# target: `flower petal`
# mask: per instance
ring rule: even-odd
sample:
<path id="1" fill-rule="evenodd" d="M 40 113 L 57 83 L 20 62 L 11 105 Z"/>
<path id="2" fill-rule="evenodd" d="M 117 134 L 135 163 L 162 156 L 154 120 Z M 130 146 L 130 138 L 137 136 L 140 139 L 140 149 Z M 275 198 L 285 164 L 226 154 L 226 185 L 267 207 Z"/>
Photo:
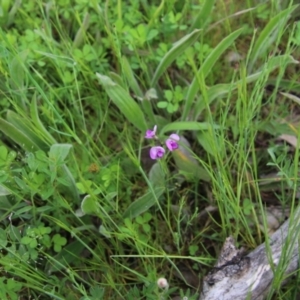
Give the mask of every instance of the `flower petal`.
<path id="1" fill-rule="evenodd" d="M 153 129 L 154 130 L 149 129 L 146 131 L 145 138 L 150 139 L 154 138 L 156 134 L 157 126 L 156 124 Z"/>
<path id="2" fill-rule="evenodd" d="M 177 149 L 178 147 L 178 143 L 171 139 L 167 139 L 166 141 L 166 145 L 169 150 L 172 151 Z"/>
<path id="3" fill-rule="evenodd" d="M 179 146 L 177 142 L 177 141 L 181 140 L 180 139 L 179 135 L 175 134 L 171 134 L 168 139 L 167 139 L 165 143 L 166 143 L 167 148 L 171 151 L 172 151 L 176 150 Z"/>
<path id="4" fill-rule="evenodd" d="M 159 146 L 153 146 L 155 147 L 151 147 L 150 151 L 149 155 L 150 154 L 151 159 L 158 159 L 163 157 L 165 153 L 165 149 L 163 147 Z"/>
<path id="5" fill-rule="evenodd" d="M 168 137 L 171 139 L 176 140 L 174 141 L 179 141 L 180 139 L 179 135 L 177 134 L 172 134 Z"/>

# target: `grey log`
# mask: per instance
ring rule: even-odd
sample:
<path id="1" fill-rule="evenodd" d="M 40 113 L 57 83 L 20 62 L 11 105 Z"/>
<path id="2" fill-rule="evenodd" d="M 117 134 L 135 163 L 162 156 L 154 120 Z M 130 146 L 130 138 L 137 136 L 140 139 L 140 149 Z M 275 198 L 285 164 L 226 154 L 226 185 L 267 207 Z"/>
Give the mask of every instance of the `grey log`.
<path id="1" fill-rule="evenodd" d="M 202 291 L 199 300 L 260 300 L 264 299 L 270 288 L 276 270 L 284 274 L 283 278 L 290 274 L 298 269 L 299 259 L 299 255 L 298 240 L 300 236 L 300 206 L 291 216 L 269 239 L 269 245 L 270 251 L 266 252 L 266 243 L 264 243 L 248 254 L 244 255 L 242 250 L 238 250 L 234 245 L 234 241 L 232 237 L 227 238 L 220 253 L 219 258 L 215 266 L 204 279 Z"/>

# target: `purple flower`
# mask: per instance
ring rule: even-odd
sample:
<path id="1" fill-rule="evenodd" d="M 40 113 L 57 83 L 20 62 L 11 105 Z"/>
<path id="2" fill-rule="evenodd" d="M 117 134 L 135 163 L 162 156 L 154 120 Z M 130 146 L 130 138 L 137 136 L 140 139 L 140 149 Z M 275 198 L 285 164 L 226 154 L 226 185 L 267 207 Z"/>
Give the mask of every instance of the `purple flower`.
<path id="1" fill-rule="evenodd" d="M 180 139 L 179 135 L 175 134 L 171 134 L 168 139 L 167 139 L 165 143 L 166 143 L 167 148 L 171 151 L 175 150 L 179 147 L 177 141 L 181 140 Z"/>
<path id="2" fill-rule="evenodd" d="M 157 125 L 155 125 L 153 129 L 153 130 L 148 129 L 146 132 L 145 137 L 145 138 L 150 139 L 154 138 L 156 135 Z"/>
<path id="3" fill-rule="evenodd" d="M 163 157 L 165 153 L 165 149 L 163 147 L 159 146 L 153 146 L 155 147 L 151 147 L 150 151 L 150 155 L 151 159 L 158 159 Z"/>

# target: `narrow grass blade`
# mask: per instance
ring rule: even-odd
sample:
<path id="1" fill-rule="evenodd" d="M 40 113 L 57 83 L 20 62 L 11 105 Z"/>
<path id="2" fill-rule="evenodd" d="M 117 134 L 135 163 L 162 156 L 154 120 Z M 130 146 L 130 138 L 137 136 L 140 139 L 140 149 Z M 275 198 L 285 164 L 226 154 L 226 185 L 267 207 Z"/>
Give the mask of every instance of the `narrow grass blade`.
<path id="1" fill-rule="evenodd" d="M 187 94 L 186 104 L 184 108 L 184 111 L 182 115 L 182 120 L 185 120 L 191 108 L 194 99 L 196 95 L 199 91 L 199 80 L 200 76 L 205 79 L 213 67 L 216 62 L 220 57 L 233 43 L 239 36 L 243 30 L 242 28 L 235 31 L 222 40 L 210 54 L 203 63 L 197 73 L 189 87 Z"/>
<path id="2" fill-rule="evenodd" d="M 293 101 L 297 103 L 298 104 L 300 104 L 300 98 L 294 95 L 289 93 L 281 92 L 280 94 Z"/>
<path id="3" fill-rule="evenodd" d="M 198 39 L 200 35 L 201 31 L 197 29 L 185 36 L 174 44 L 172 48 L 168 51 L 162 59 L 155 72 L 153 78 L 151 82 L 151 87 L 154 87 L 160 77 L 166 70 L 176 58 L 180 55 Z"/>
<path id="4" fill-rule="evenodd" d="M 258 58 L 267 55 L 267 51 L 270 47 L 274 46 L 274 42 L 278 37 L 277 35 L 279 31 L 283 29 L 286 24 L 292 13 L 298 5 L 294 5 L 282 11 L 270 20 L 264 28 L 260 34 L 254 45 L 249 61 L 249 71 L 251 72 Z"/>
<path id="5" fill-rule="evenodd" d="M 237 89 L 237 87 L 245 82 L 248 83 L 254 82 L 261 76 L 265 73 L 266 67 L 270 73 L 277 68 L 292 63 L 296 64 L 299 62 L 289 55 L 280 55 L 282 56 L 273 57 L 261 68 L 264 69 L 248 76 L 244 79 L 239 80 L 233 83 L 223 84 L 218 84 L 207 89 L 208 105 L 212 103 L 216 99 L 225 97 L 231 92 Z M 200 96 L 193 110 L 195 113 L 193 117 L 196 120 L 205 108 L 207 104 L 204 102 L 202 97 Z"/>
<path id="6" fill-rule="evenodd" d="M 156 204 L 157 200 L 163 193 L 165 189 L 164 187 L 157 187 L 153 189 L 155 194 L 154 196 L 152 191 L 147 192 L 147 193 L 131 203 L 126 210 L 123 215 L 123 218 L 134 218 L 141 214 L 145 212 L 151 207 Z"/>
<path id="7" fill-rule="evenodd" d="M 127 91 L 110 79 L 109 77 L 96 73 L 96 75 L 106 91 L 108 95 L 114 103 L 117 106 L 127 119 L 130 122 L 137 128 L 143 132 L 147 129 L 147 125 L 142 111 L 139 106 L 130 96 Z"/>
<path id="8" fill-rule="evenodd" d="M 202 8 L 197 16 L 190 29 L 190 31 L 191 31 L 196 28 L 203 28 L 208 22 L 211 16 L 211 13 L 215 3 L 215 0 L 204 0 L 206 1 L 202 4 Z"/>
<path id="9" fill-rule="evenodd" d="M 206 130 L 212 127 L 216 129 L 219 128 L 220 128 L 220 126 L 203 122 L 204 123 L 199 122 L 187 121 L 184 121 L 180 122 L 175 122 L 168 124 L 162 128 L 163 129 L 159 132 L 162 134 L 166 132 L 172 131 L 189 130 Z"/>

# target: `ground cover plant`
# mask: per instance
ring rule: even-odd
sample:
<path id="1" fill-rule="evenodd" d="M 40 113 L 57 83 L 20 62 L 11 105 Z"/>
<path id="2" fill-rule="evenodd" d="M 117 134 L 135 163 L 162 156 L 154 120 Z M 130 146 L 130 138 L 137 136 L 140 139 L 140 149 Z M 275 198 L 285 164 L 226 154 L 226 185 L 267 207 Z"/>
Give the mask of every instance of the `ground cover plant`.
<path id="1" fill-rule="evenodd" d="M 225 238 L 231 235 L 248 252 L 261 243 L 294 211 L 298 204 L 300 82 L 299 77 L 300 35 L 299 8 L 295 1 L 233 1 L 229 0 L 169 1 L 76 0 L 22 1 L 5 0 L 0 2 L 0 105 L 1 109 L 0 122 L 1 141 L 0 148 L 0 225 L 1 299 L 198 299 L 201 289 L 201 281 L 214 264 Z M 283 288 L 284 272 L 275 272 L 275 278 L 267 299 L 296 299 L 299 294 L 299 276 L 297 271 Z"/>

